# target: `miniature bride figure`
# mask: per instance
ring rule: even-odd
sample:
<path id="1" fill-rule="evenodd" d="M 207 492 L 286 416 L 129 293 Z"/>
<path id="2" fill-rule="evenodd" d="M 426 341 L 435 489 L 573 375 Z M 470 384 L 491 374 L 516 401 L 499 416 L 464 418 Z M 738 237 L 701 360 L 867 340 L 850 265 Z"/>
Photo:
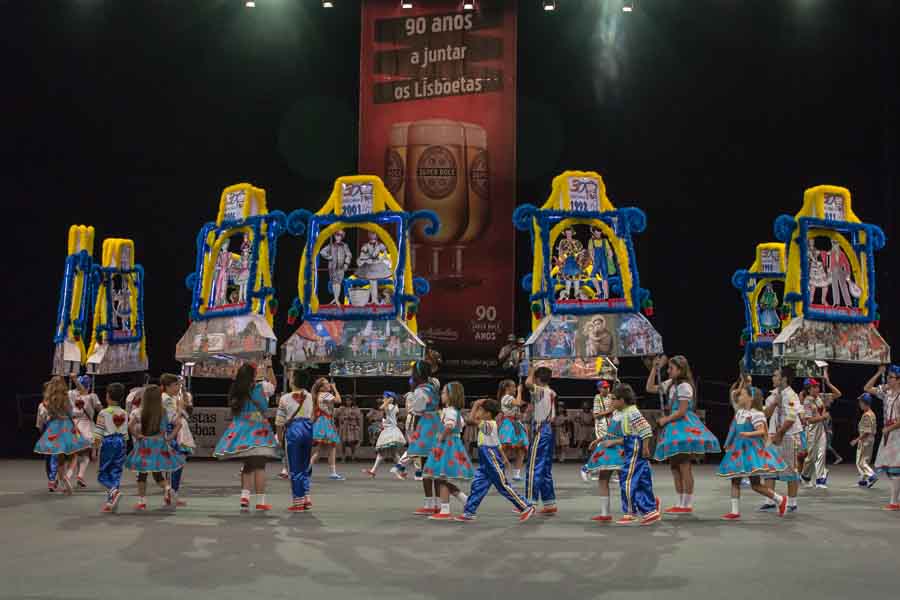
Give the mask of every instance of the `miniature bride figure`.
<path id="1" fill-rule="evenodd" d="M 357 272 L 358 276 L 369 281 L 370 296 L 369 303 L 375 305 L 379 304 L 378 280 L 390 278 L 391 272 L 391 261 L 385 245 L 377 238 L 377 234 L 373 231 L 368 231 L 368 242 L 362 247 L 357 261 L 358 267 Z"/>

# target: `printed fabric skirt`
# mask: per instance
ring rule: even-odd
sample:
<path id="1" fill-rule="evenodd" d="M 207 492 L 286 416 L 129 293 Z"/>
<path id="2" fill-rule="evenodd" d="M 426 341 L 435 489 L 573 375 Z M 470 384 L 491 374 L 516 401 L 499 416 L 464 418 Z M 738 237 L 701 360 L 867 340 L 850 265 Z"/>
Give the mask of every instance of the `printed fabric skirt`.
<path id="1" fill-rule="evenodd" d="M 654 461 L 664 461 L 679 454 L 698 455 L 721 452 L 720 446 L 716 437 L 705 426 L 694 412 L 688 411 L 682 419 L 666 424 L 660 434 L 654 455 Z"/>
<path id="2" fill-rule="evenodd" d="M 314 423 L 313 430 L 313 445 L 334 446 L 341 444 L 341 439 L 335 427 L 334 420 L 330 415 L 320 414 Z"/>
<path id="3" fill-rule="evenodd" d="M 141 438 L 135 441 L 133 449 L 126 459 L 125 466 L 129 470 L 137 472 L 174 472 L 185 465 L 185 456 L 173 449 L 171 442 L 167 441 L 163 434 Z"/>
<path id="4" fill-rule="evenodd" d="M 219 459 L 248 458 L 258 456 L 274 458 L 280 458 L 283 452 L 277 443 L 268 420 L 259 412 L 252 412 L 239 415 L 235 417 L 218 442 L 214 451 L 214 456 Z"/>
<path id="5" fill-rule="evenodd" d="M 499 437 L 500 445 L 505 448 L 524 449 L 528 448 L 528 436 L 524 424 L 512 418 L 502 418 L 499 428 Z"/>
<path id="6" fill-rule="evenodd" d="M 620 470 L 625 465 L 624 445 L 620 445 L 609 447 L 597 446 L 592 453 L 585 465 L 585 470 L 589 472 Z"/>
<path id="7" fill-rule="evenodd" d="M 882 435 L 882 437 L 874 467 L 877 471 L 885 473 L 890 477 L 900 477 L 900 430 L 894 430 L 886 436 Z M 888 425 L 892 424 L 892 421 L 885 424 Z"/>
<path id="8" fill-rule="evenodd" d="M 732 424 L 726 443 L 724 454 L 719 466 L 718 475 L 725 478 L 738 478 L 758 476 L 769 476 L 784 471 L 787 465 L 775 447 L 768 444 L 760 437 L 744 438 L 739 433 L 754 431 L 750 423 L 739 425 Z"/>
<path id="9" fill-rule="evenodd" d="M 91 448 L 92 441 L 83 437 L 71 419 L 67 417 L 50 420 L 34 447 L 34 453 L 48 455 L 71 455 Z"/>
<path id="10" fill-rule="evenodd" d="M 413 430 L 408 439 L 409 446 L 407 450 L 407 455 L 411 457 L 430 457 L 432 450 L 435 446 L 440 429 L 440 420 L 437 413 L 433 412 L 429 412 L 422 415 L 414 416 L 413 423 Z M 461 439 L 459 444 L 462 445 Z"/>
<path id="11" fill-rule="evenodd" d="M 406 440 L 403 434 L 397 426 L 388 426 L 383 429 L 379 435 L 376 444 L 376 451 L 381 451 L 386 450 L 403 448 L 406 444 Z"/>
<path id="12" fill-rule="evenodd" d="M 423 474 L 425 478 L 438 479 L 471 480 L 474 476 L 474 470 L 459 434 L 450 434 L 440 443 L 433 448 L 423 468 Z"/>

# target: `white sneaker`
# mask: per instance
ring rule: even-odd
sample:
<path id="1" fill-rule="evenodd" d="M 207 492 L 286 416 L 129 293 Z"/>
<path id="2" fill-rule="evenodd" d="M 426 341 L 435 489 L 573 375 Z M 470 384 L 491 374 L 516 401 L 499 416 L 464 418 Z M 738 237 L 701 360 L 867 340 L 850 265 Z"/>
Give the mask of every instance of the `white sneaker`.
<path id="1" fill-rule="evenodd" d="M 590 478 L 588 473 L 583 467 L 580 471 L 580 475 L 582 480 L 585 484 L 590 482 Z"/>

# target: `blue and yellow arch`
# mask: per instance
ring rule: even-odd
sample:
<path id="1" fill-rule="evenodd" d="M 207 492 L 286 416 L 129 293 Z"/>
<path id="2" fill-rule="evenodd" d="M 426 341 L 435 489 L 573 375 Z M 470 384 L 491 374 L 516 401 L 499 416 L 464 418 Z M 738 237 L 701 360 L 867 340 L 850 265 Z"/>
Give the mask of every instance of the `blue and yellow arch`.
<path id="1" fill-rule="evenodd" d="M 84 363 L 87 356 L 83 339 L 90 320 L 91 274 L 93 262 L 94 227 L 82 225 L 73 225 L 69 227 L 67 243 L 67 253 L 58 304 L 55 332 L 53 342 L 58 345 L 68 341 L 76 345 L 80 353 L 80 362 Z"/>
<path id="2" fill-rule="evenodd" d="M 787 264 L 785 288 L 785 301 L 792 309 L 792 316 L 822 321 L 857 323 L 869 323 L 877 320 L 877 304 L 875 300 L 875 252 L 883 248 L 885 244 L 885 235 L 879 227 L 864 223 L 853 212 L 851 195 L 849 189 L 838 186 L 822 185 L 807 189 L 804 193 L 802 209 L 794 216 L 782 215 L 775 222 L 775 237 L 786 244 Z M 849 311 L 826 311 L 812 306 L 809 288 L 809 254 L 807 240 L 819 237 L 825 237 L 837 242 L 849 261 L 853 278 L 860 292 L 856 307 Z"/>
<path id="3" fill-rule="evenodd" d="M 406 212 L 398 204 L 379 177 L 371 175 L 354 175 L 336 178 L 331 194 L 323 206 L 314 214 L 302 209 L 294 210 L 288 218 L 288 230 L 295 235 L 306 233 L 306 244 L 300 260 L 298 280 L 298 296 L 290 311 L 295 318 L 301 314 L 305 320 L 377 320 L 400 319 L 413 333 L 417 331 L 416 316 L 420 299 L 428 290 L 427 280 L 413 276 L 409 243 L 410 228 L 416 220 L 428 221 L 425 231 L 428 236 L 438 232 L 440 224 L 435 213 L 431 211 Z M 356 228 L 374 232 L 385 246 L 390 257 L 392 277 L 394 283 L 392 308 L 388 311 L 371 314 L 364 310 L 354 310 L 348 306 L 346 310 L 321 313 L 317 293 L 317 269 L 318 257 L 322 247 L 336 231 Z M 371 206 L 360 207 L 358 203 L 349 204 L 349 194 L 364 187 L 371 190 Z M 389 226 L 397 229 L 396 242 L 388 231 Z"/>
<path id="4" fill-rule="evenodd" d="M 594 171 L 566 171 L 553 179 L 550 197 L 540 208 L 528 204 L 517 207 L 512 220 L 518 229 L 529 232 L 534 251 L 533 270 L 522 281 L 523 288 L 530 293 L 533 331 L 545 315 L 566 314 L 632 313 L 652 307 L 649 291 L 640 287 L 632 236 L 645 230 L 646 217 L 642 210 L 632 207 L 616 209 L 608 198 L 602 177 Z M 607 236 L 620 273 L 614 278 L 610 278 L 612 286 L 621 290 L 623 301 L 614 305 L 594 305 L 587 303 L 570 306 L 557 304 L 556 293 L 559 286 L 556 278 L 557 270 L 552 266 L 551 253 L 558 238 L 568 226 L 582 224 L 598 228 Z M 584 202 L 585 189 L 590 190 L 588 196 L 596 200 Z"/>
<path id="5" fill-rule="evenodd" d="M 144 298 L 144 268 L 135 262 L 134 242 L 129 239 L 112 238 L 103 240 L 101 264 L 92 266 L 92 285 L 94 301 L 94 322 L 92 330 L 93 334 L 87 354 L 92 356 L 98 344 L 107 343 L 113 345 L 137 343 L 139 347 L 139 355 L 142 360 L 146 358 L 146 338 L 144 328 L 143 302 Z M 130 335 L 113 336 L 113 278 L 119 275 L 129 291 L 131 323 Z M 127 263 L 123 261 L 123 257 L 128 257 Z"/>

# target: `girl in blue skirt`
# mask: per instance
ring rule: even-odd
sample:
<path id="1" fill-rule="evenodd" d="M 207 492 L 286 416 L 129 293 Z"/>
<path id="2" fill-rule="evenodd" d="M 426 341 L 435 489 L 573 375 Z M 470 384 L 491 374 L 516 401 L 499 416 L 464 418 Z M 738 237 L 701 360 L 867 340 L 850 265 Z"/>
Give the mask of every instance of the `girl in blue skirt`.
<path id="1" fill-rule="evenodd" d="M 45 391 L 44 402 L 47 412 L 47 420 L 41 436 L 33 448 L 36 453 L 56 457 L 56 477 L 54 488 L 61 484 L 66 495 L 72 495 L 72 484 L 67 473 L 73 456 L 91 448 L 92 441 L 81 436 L 73 421 L 67 386 L 63 377 L 55 376 L 48 384 Z"/>
<path id="2" fill-rule="evenodd" d="M 134 508 L 138 511 L 144 511 L 147 507 L 146 497 L 147 475 L 152 472 L 154 480 L 164 491 L 164 497 L 170 498 L 171 493 L 168 482 L 163 474 L 176 471 L 184 466 L 185 457 L 173 449 L 171 443 L 177 437 L 181 422 L 174 423 L 170 431 L 167 414 L 162 405 L 162 391 L 158 385 L 149 385 L 144 391 L 141 407 L 136 420 L 131 423 L 132 438 L 134 442 L 133 449 L 126 460 L 125 465 L 127 469 L 137 472 L 138 501 Z"/>
<path id="3" fill-rule="evenodd" d="M 474 475 L 474 470 L 460 436 L 463 424 L 461 410 L 464 405 L 464 388 L 460 382 L 450 382 L 443 389 L 441 398 L 444 408 L 441 414 L 442 431 L 438 434 L 436 442 L 423 468 L 424 477 L 434 480 L 440 499 L 440 511 L 428 518 L 438 520 L 451 520 L 449 499 L 452 492 L 458 495 L 458 488 L 449 480 L 471 480 Z"/>
<path id="4" fill-rule="evenodd" d="M 595 440 L 589 446 L 591 454 L 582 471 L 587 475 L 593 475 L 597 476 L 600 505 L 600 513 L 591 518 L 596 522 L 612 522 L 610 511 L 610 496 L 609 483 L 613 472 L 619 471 L 625 464 L 624 448 L 622 441 L 624 434 L 622 423 L 623 414 L 615 410 L 610 417 L 603 437 Z M 612 404 L 612 398 L 608 398 L 608 404 Z"/>
<path id="5" fill-rule="evenodd" d="M 761 483 L 760 476 L 777 474 L 786 468 L 786 464 L 777 451 L 769 442 L 766 420 L 763 410 L 763 401 L 761 391 L 742 379 L 736 395 L 736 410 L 725 444 L 724 456 L 719 467 L 718 476 L 731 479 L 731 511 L 723 516 L 724 520 L 735 521 L 740 519 L 740 504 L 741 480 L 749 476 L 752 489 L 770 499 L 778 508 L 779 516 L 783 516 L 787 507 L 787 498 L 779 495 Z"/>
<path id="6" fill-rule="evenodd" d="M 514 463 L 512 481 L 522 481 L 521 473 L 528 445 L 528 436 L 525 426 L 519 419 L 522 403 L 516 398 L 517 385 L 512 379 L 505 379 L 499 383 L 497 398 L 501 411 L 499 423 L 499 441 L 504 452 Z"/>
<path id="7" fill-rule="evenodd" d="M 313 430 L 313 439 L 314 449 L 310 462 L 311 467 L 316 464 L 322 447 L 327 448 L 329 453 L 328 457 L 330 469 L 329 479 L 340 481 L 345 480 L 345 477 L 336 471 L 336 450 L 341 443 L 341 439 L 337 431 L 333 417 L 335 406 L 341 404 L 341 397 L 334 383 L 320 377 L 314 384 L 311 392 L 317 409 Z"/>

